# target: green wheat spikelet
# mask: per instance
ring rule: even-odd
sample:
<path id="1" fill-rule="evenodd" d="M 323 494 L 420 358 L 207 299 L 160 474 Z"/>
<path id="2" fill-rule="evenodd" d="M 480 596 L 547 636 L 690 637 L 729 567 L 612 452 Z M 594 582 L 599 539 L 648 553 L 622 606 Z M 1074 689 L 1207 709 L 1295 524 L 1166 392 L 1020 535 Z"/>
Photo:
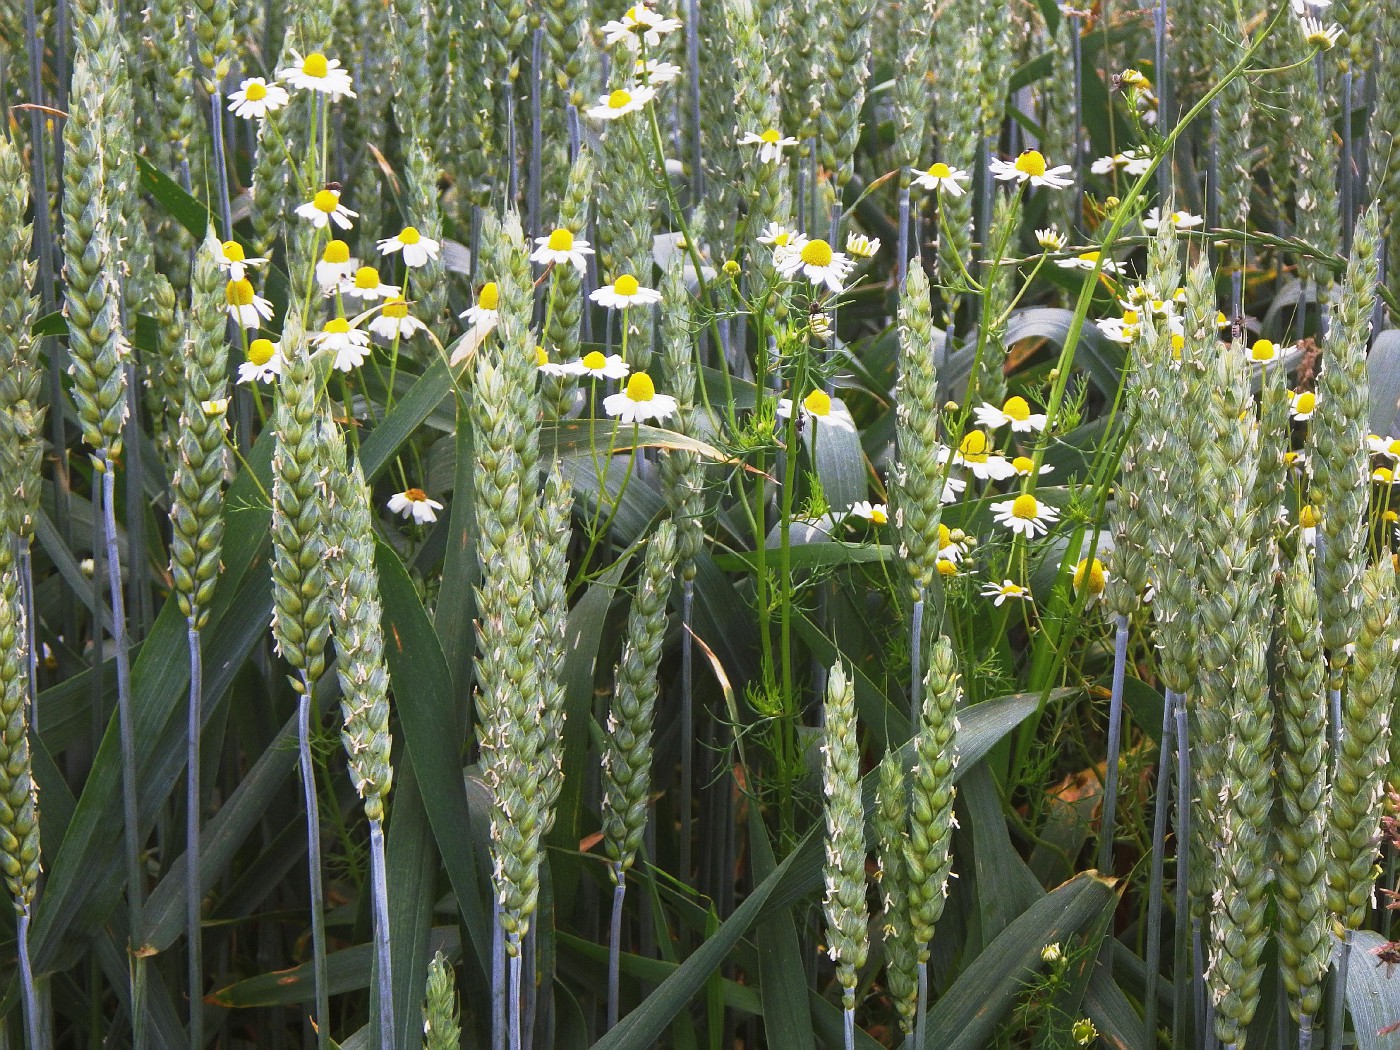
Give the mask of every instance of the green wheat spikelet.
<path id="1" fill-rule="evenodd" d="M 916 763 L 911 776 L 909 836 L 905 856 L 910 919 L 919 962 L 926 963 L 930 956 L 929 944 L 944 907 L 952 864 L 951 845 L 953 823 L 954 773 L 957 762 L 957 721 L 955 713 L 961 696 L 955 656 L 947 636 L 940 636 L 931 651 L 924 686 L 921 719 L 915 742 Z"/>
<path id="2" fill-rule="evenodd" d="M 826 815 L 825 895 L 823 904 L 827 926 L 829 957 L 834 961 L 845 1010 L 854 1010 L 857 977 L 869 951 L 868 911 L 865 888 L 866 849 L 860 783 L 860 757 L 854 701 L 854 686 L 840 661 L 833 666 L 827 680 L 822 776 Z"/>

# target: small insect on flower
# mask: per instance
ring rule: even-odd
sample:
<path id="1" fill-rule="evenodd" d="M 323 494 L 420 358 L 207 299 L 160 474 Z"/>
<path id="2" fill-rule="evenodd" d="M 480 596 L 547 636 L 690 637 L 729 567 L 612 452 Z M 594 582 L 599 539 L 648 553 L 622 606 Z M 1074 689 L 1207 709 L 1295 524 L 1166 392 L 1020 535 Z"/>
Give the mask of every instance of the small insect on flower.
<path id="1" fill-rule="evenodd" d="M 678 19 L 662 17 L 645 4 L 637 4 L 628 8 L 619 20 L 610 20 L 602 26 L 605 46 L 622 42 L 631 50 L 639 50 L 644 41 L 648 47 L 660 46 L 662 36 L 669 34 L 681 28 L 682 24 Z"/>
<path id="2" fill-rule="evenodd" d="M 383 282 L 376 267 L 370 266 L 360 266 L 351 278 L 341 284 L 341 291 L 346 294 L 365 301 L 370 301 L 399 297 L 402 291 L 401 287 Z"/>
<path id="3" fill-rule="evenodd" d="M 1079 254 L 1071 258 L 1056 260 L 1056 265 L 1062 268 L 1090 271 L 1094 270 L 1097 265 L 1102 273 L 1116 274 L 1120 271 L 1118 265 L 1110 259 L 1101 259 L 1101 252 L 1094 250 L 1090 250 Z"/>
<path id="4" fill-rule="evenodd" d="M 785 136 L 777 129 L 770 128 L 760 133 L 746 132 L 740 139 L 738 145 L 754 145 L 758 147 L 757 151 L 759 162 L 776 164 L 781 162 L 783 150 L 787 147 L 798 145 L 797 139 Z"/>
<path id="5" fill-rule="evenodd" d="M 277 84 L 269 84 L 262 76 L 244 79 L 239 88 L 230 94 L 228 109 L 237 117 L 248 119 L 260 119 L 286 105 L 290 97 L 286 89 Z"/>
<path id="6" fill-rule="evenodd" d="M 1092 163 L 1090 169 L 1093 174 L 1104 175 L 1120 169 L 1130 176 L 1139 176 L 1146 172 L 1151 164 L 1152 156 L 1140 154 L 1132 148 L 1121 153 L 1099 158 Z"/>
<path id="7" fill-rule="evenodd" d="M 251 283 L 245 278 L 228 281 L 226 288 L 226 308 L 229 315 L 241 328 L 258 328 L 263 320 L 270 320 L 273 315 L 273 308 L 270 300 L 257 295 Z"/>
<path id="8" fill-rule="evenodd" d="M 247 258 L 243 247 L 236 241 L 228 241 L 220 243 L 213 242 L 211 237 L 211 243 L 215 244 L 216 261 L 219 268 L 227 274 L 230 280 L 241 280 L 247 277 L 248 270 L 264 265 L 269 261 L 265 258 Z"/>
<path id="9" fill-rule="evenodd" d="M 437 259 L 440 251 L 440 243 L 435 239 L 424 237 L 416 227 L 406 226 L 394 237 L 384 239 L 377 241 L 377 247 L 381 254 L 387 255 L 397 252 L 401 253 L 406 266 L 410 268 L 424 267 L 430 261 Z"/>
<path id="10" fill-rule="evenodd" d="M 251 383 L 255 381 L 269 383 L 282 374 L 283 363 L 279 346 L 267 338 L 256 338 L 249 343 L 245 361 L 239 364 L 237 383 Z"/>
<path id="11" fill-rule="evenodd" d="M 323 252 L 321 260 L 316 263 L 315 274 L 318 285 L 327 296 L 337 291 L 343 282 L 350 279 L 358 267 L 358 260 L 350 256 L 348 244 L 344 240 L 332 239 L 327 244 Z"/>
<path id="12" fill-rule="evenodd" d="M 677 411 L 678 403 L 675 397 L 657 393 L 653 382 L 646 372 L 638 372 L 631 375 L 623 391 L 604 398 L 604 411 L 610 416 L 616 417 L 623 423 L 640 423 L 650 419 L 663 419 Z"/>
<path id="13" fill-rule="evenodd" d="M 990 161 L 990 168 L 995 178 L 1002 181 L 1012 181 L 1050 188 L 1066 188 L 1073 185 L 1073 180 L 1069 177 L 1070 165 L 1050 166 L 1044 156 L 1037 150 L 1031 149 L 1021 153 L 1014 162 L 995 158 Z"/>
<path id="14" fill-rule="evenodd" d="M 333 318 L 326 323 L 322 331 L 311 336 L 310 341 L 319 348 L 334 353 L 333 367 L 338 370 L 348 372 L 361 366 L 368 355 L 369 337 L 367 333 L 354 327 L 344 318 Z"/>
<path id="15" fill-rule="evenodd" d="M 340 203 L 340 189 L 327 187 L 317 192 L 310 202 L 298 206 L 295 210 L 295 214 L 309 221 L 316 229 L 325 228 L 331 222 L 342 229 L 351 228 L 353 218 L 358 217 L 358 212 L 349 209 Z"/>
<path id="16" fill-rule="evenodd" d="M 474 326 L 483 326 L 488 330 L 499 322 L 498 306 L 499 302 L 499 288 L 497 282 L 486 282 L 478 294 L 476 304 L 459 315 Z"/>
<path id="17" fill-rule="evenodd" d="M 598 120 L 614 120 L 640 110 L 657 95 L 654 88 L 642 86 L 629 89 L 617 89 L 601 97 L 599 104 L 588 108 L 586 112 L 589 117 Z"/>
<path id="18" fill-rule="evenodd" d="M 1056 252 L 1061 251 L 1068 245 L 1068 236 L 1053 226 L 1047 229 L 1037 229 L 1036 234 L 1037 244 L 1047 251 Z"/>
<path id="19" fill-rule="evenodd" d="M 682 71 L 681 67 L 671 62 L 650 60 L 645 60 L 638 58 L 634 64 L 634 77 L 652 86 L 673 82 L 681 77 Z"/>
<path id="20" fill-rule="evenodd" d="M 1029 539 L 1048 532 L 1049 526 L 1058 520 L 1059 512 L 1027 492 L 1009 500 L 990 504 L 994 520 L 1010 529 L 1016 534 L 1023 535 Z"/>
<path id="21" fill-rule="evenodd" d="M 1300 29 L 1304 43 L 1322 52 L 1334 48 L 1343 34 L 1341 26 L 1336 23 L 1324 26 L 1320 19 L 1312 16 L 1301 18 Z"/>
<path id="22" fill-rule="evenodd" d="M 850 509 L 849 514 L 866 520 L 876 525 L 885 525 L 888 521 L 888 509 L 886 503 L 873 504 L 869 501 L 857 501 Z"/>
<path id="23" fill-rule="evenodd" d="M 850 233 L 846 243 L 846 252 L 851 256 L 863 259 L 873 258 L 879 251 L 882 242 L 877 238 L 871 238 L 863 234 Z"/>
<path id="24" fill-rule="evenodd" d="M 579 360 L 558 366 L 568 374 L 583 376 L 587 375 L 595 379 L 619 379 L 628 375 L 630 368 L 618 354 L 605 356 L 600 351 L 591 351 Z"/>
<path id="25" fill-rule="evenodd" d="M 1203 224 L 1204 220 L 1202 216 L 1193 214 L 1188 211 L 1178 210 L 1168 213 L 1166 218 L 1174 227 L 1180 230 L 1194 228 Z M 1161 220 L 1160 209 L 1156 207 L 1150 209 L 1142 221 L 1142 225 L 1146 230 L 1155 231 L 1159 228 Z"/>
<path id="26" fill-rule="evenodd" d="M 854 420 L 844 405 L 836 402 L 821 388 L 814 388 L 800 403 L 801 412 L 815 424 L 821 426 L 830 426 L 846 431 L 855 432 Z M 777 400 L 776 415 L 781 418 L 788 418 L 793 410 L 792 401 L 786 398 Z"/>
<path id="27" fill-rule="evenodd" d="M 379 314 L 368 323 L 368 331 L 389 342 L 396 338 L 410 338 L 419 331 L 426 330 L 426 323 L 410 315 L 408 302 L 400 296 L 386 300 Z"/>
<path id="28" fill-rule="evenodd" d="M 387 505 L 390 512 L 398 514 L 405 518 L 411 518 L 418 524 L 428 524 L 437 521 L 436 511 L 444 509 L 442 504 L 428 497 L 421 488 L 409 488 L 390 497 Z"/>
<path id="29" fill-rule="evenodd" d="M 594 253 L 587 240 L 576 238 L 572 232 L 563 228 L 556 228 L 549 235 L 535 239 L 536 249 L 530 256 L 532 261 L 543 264 L 556 263 L 570 263 L 581 273 L 585 271 L 587 265 L 585 257 Z"/>
<path id="30" fill-rule="evenodd" d="M 800 273 L 815 284 L 823 284 L 834 293 L 840 293 L 844 281 L 854 267 L 854 263 L 843 253 L 833 251 L 829 243 L 821 239 L 812 239 L 803 244 L 800 249 L 793 247 L 775 251 L 774 265 L 783 277 L 790 280 Z"/>
<path id="31" fill-rule="evenodd" d="M 343 97 L 356 97 L 352 87 L 352 80 L 348 71 L 342 68 L 339 59 L 329 59 L 317 51 L 303 57 L 293 49 L 292 54 L 295 65 L 278 71 L 278 78 L 290 84 L 295 88 L 314 91 L 327 95 L 330 101 L 336 101 Z"/>
<path id="32" fill-rule="evenodd" d="M 660 302 L 662 297 L 660 291 L 640 286 L 637 278 L 630 274 L 622 274 L 616 278 L 613 284 L 601 287 L 590 293 L 589 298 L 609 309 L 623 309 L 636 305 L 650 305 Z"/>
<path id="33" fill-rule="evenodd" d="M 963 184 L 970 182 L 970 175 L 965 170 L 954 168 L 942 162 L 935 162 L 927 170 L 911 169 L 914 173 L 912 184 L 931 191 L 947 192 L 950 196 L 959 197 L 966 193 Z"/>
<path id="34" fill-rule="evenodd" d="M 1008 600 L 1018 600 L 1029 601 L 1032 597 L 1030 589 L 1007 579 L 999 583 L 987 582 L 979 593 L 983 597 L 989 597 L 994 599 L 994 606 L 999 607 Z"/>
<path id="35" fill-rule="evenodd" d="M 973 410 L 978 424 L 992 430 L 1009 425 L 1013 432 L 1038 432 L 1044 429 L 1048 417 L 1042 413 L 1031 413 L 1029 403 L 1021 396 L 1012 396 L 1006 400 L 1000 409 L 988 403 L 984 403 Z"/>
<path id="36" fill-rule="evenodd" d="M 1290 416 L 1297 421 L 1306 421 L 1311 418 L 1317 408 L 1317 399 L 1315 393 L 1308 391 L 1290 393 Z"/>

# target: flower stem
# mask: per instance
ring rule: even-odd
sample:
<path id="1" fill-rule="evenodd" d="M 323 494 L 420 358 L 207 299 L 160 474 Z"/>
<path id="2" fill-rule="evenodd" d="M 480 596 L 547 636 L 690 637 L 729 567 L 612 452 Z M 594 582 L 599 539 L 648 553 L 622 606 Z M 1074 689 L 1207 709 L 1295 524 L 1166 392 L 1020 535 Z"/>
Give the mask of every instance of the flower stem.
<path id="1" fill-rule="evenodd" d="M 324 923 L 324 892 L 321 866 L 320 821 L 310 740 L 311 724 L 312 685 L 306 672 L 301 671 L 302 692 L 299 698 L 298 715 L 299 762 L 306 812 L 311 932 L 316 1012 L 317 1043 L 319 1050 L 330 1050 L 329 1011 L 329 993 L 326 969 L 326 947 Z"/>

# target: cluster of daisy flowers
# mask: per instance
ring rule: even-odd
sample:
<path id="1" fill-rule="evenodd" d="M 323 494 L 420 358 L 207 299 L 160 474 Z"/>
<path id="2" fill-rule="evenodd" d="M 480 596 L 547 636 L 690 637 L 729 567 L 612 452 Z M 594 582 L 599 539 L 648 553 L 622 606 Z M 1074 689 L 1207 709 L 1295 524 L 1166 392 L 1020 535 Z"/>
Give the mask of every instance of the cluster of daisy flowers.
<path id="1" fill-rule="evenodd" d="M 600 98 L 598 103 L 584 110 L 588 117 L 599 121 L 617 120 L 642 110 L 656 97 L 658 86 L 678 80 L 681 68 L 673 63 L 648 57 L 645 51 L 661 47 L 664 38 L 680 29 L 683 25 L 678 19 L 662 16 L 642 2 L 628 8 L 620 18 L 608 21 L 602 27 L 605 46 L 622 45 L 631 56 L 631 62 L 619 62 L 617 66 L 628 74 L 627 82 Z"/>
<path id="2" fill-rule="evenodd" d="M 338 60 L 317 52 L 310 53 L 303 57 L 293 49 L 291 65 L 278 71 L 274 82 L 262 77 L 245 78 L 236 91 L 230 93 L 228 107 L 236 117 L 259 121 L 290 103 L 290 94 L 284 84 L 301 91 L 312 92 L 323 96 L 330 102 L 356 97 L 351 76 Z"/>

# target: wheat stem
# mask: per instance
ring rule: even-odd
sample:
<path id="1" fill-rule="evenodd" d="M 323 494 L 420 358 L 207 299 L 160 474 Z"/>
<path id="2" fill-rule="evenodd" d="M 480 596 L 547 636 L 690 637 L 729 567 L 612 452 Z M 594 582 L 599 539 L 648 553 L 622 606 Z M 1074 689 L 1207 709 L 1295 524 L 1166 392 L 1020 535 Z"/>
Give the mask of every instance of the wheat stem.
<path id="1" fill-rule="evenodd" d="M 616 882 L 613 895 L 609 935 L 608 989 L 607 1010 L 607 1030 L 611 1030 L 617 1024 L 619 1017 L 620 981 L 620 963 L 623 910 L 626 886 L 626 874 L 621 864 L 615 864 L 613 868 Z"/>
<path id="2" fill-rule="evenodd" d="M 308 879 L 316 1014 L 315 1020 L 319 1050 L 330 1050 L 328 977 L 326 971 L 326 945 L 324 923 L 324 890 L 322 876 L 321 833 L 311 745 L 312 682 L 306 672 L 302 670 L 300 677 L 302 687 L 298 701 L 298 734 L 299 766 L 306 812 L 308 858 Z"/>
<path id="3" fill-rule="evenodd" d="M 191 622 L 187 631 L 190 673 L 187 736 L 186 861 L 186 909 L 188 950 L 189 1044 L 192 1050 L 203 1050 L 203 990 L 201 858 L 201 801 L 200 768 L 203 674 L 200 630 Z"/>
<path id="4" fill-rule="evenodd" d="M 1111 875 L 1117 799 L 1122 726 L 1123 695 L 1125 680 L 1129 634 L 1129 624 L 1127 616 L 1119 614 L 1115 616 L 1115 635 L 1114 664 L 1111 693 L 1102 815 L 1097 869 L 1104 875 Z"/>
<path id="5" fill-rule="evenodd" d="M 381 1050 L 395 1050 L 396 1042 L 393 1002 L 393 987 L 390 942 L 386 851 L 382 820 L 372 818 L 369 822 L 370 842 L 371 886 L 374 915 L 373 919 Z"/>

